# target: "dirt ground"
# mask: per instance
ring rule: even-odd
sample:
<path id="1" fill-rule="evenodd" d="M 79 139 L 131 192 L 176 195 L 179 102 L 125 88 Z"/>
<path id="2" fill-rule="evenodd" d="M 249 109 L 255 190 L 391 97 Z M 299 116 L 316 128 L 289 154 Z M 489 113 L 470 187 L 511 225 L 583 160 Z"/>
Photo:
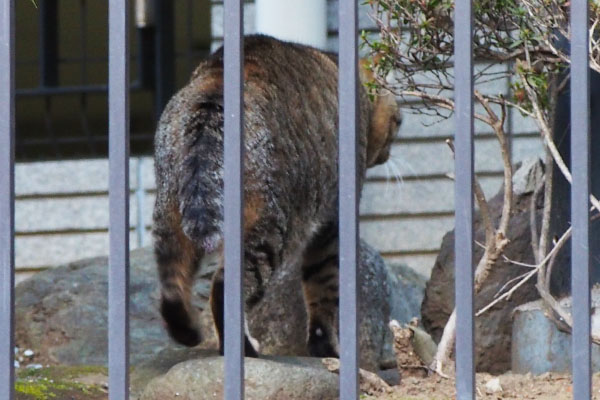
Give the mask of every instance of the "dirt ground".
<path id="1" fill-rule="evenodd" d="M 42 400 L 59 399 L 82 400 L 107 400 L 106 369 L 95 367 L 51 367 L 38 370 L 30 370 L 20 371 L 17 383 L 17 400 Z M 498 376 L 477 374 L 477 400 L 572 400 L 571 375 L 550 373 L 538 376 L 509 374 Z M 454 380 L 442 378 L 438 376 L 432 376 L 425 378 L 405 377 L 401 384 L 392 387 L 391 391 L 374 396 L 362 395 L 360 400 L 455 400 Z M 595 374 L 593 381 L 593 400 L 600 400 L 600 374 Z"/>
<path id="2" fill-rule="evenodd" d="M 477 374 L 477 399 L 492 400 L 515 399 L 572 400 L 572 383 L 571 376 L 564 374 L 548 373 L 538 376 L 528 375 L 520 375 L 508 373 L 500 376 L 492 376 L 488 374 Z M 444 379 L 438 376 L 432 376 L 427 378 L 404 378 L 401 384 L 393 387 L 391 393 L 387 393 L 376 396 L 366 396 L 360 398 L 372 400 L 380 399 L 399 400 L 446 400 L 455 399 L 454 379 Z M 595 374 L 593 378 L 593 400 L 600 400 L 600 374 Z"/>

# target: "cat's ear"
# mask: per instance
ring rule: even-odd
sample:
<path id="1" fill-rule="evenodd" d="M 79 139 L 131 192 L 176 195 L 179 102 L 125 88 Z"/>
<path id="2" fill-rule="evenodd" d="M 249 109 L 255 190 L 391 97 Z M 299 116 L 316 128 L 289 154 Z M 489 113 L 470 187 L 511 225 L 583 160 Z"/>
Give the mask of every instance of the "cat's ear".
<path id="1" fill-rule="evenodd" d="M 379 61 L 380 56 L 376 55 L 373 59 L 367 58 L 361 58 L 359 61 L 359 74 L 361 83 L 366 84 L 366 83 L 374 81 L 375 78 L 374 71 L 377 65 L 378 59 Z"/>
<path id="2" fill-rule="evenodd" d="M 369 59 L 363 58 L 359 60 L 359 74 L 361 83 L 365 84 L 368 82 L 372 81 L 374 76 L 371 67 L 371 62 Z"/>

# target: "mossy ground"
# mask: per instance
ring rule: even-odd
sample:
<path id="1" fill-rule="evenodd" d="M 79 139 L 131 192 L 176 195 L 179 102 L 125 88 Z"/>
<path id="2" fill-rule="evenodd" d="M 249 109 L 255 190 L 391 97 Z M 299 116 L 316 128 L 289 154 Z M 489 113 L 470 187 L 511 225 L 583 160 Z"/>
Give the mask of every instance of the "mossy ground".
<path id="1" fill-rule="evenodd" d="M 73 400 L 102 400 L 107 399 L 107 391 L 104 384 L 107 373 L 106 368 L 94 366 L 53 366 L 48 368 L 36 369 L 26 369 L 18 372 L 15 386 L 16 400 L 62 400 L 66 399 Z"/>

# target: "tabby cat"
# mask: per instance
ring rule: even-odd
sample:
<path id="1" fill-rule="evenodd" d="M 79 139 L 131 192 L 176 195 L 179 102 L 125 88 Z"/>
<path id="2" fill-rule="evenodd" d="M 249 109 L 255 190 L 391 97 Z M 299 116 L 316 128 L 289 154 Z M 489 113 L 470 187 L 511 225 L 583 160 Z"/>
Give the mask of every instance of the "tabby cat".
<path id="1" fill-rule="evenodd" d="M 245 205 L 243 234 L 245 245 L 244 285 L 246 308 L 251 307 L 263 297 L 266 281 L 281 264 L 302 262 L 302 283 L 308 318 L 308 345 L 310 354 L 316 356 L 334 356 L 338 355 L 337 322 L 338 296 L 337 210 L 338 192 L 337 183 L 338 73 L 336 56 L 306 46 L 283 42 L 270 37 L 257 35 L 245 37 L 244 46 Z M 155 138 L 155 159 L 157 194 L 154 212 L 154 245 L 162 288 L 161 311 L 170 335 L 181 344 L 195 346 L 201 342 L 196 311 L 191 304 L 191 287 L 201 259 L 207 254 L 219 251 L 221 267 L 213 278 L 210 301 L 222 353 L 223 349 L 223 301 L 224 293 L 222 264 L 223 234 L 223 54 L 222 47 L 197 68 L 187 86 L 173 97 L 162 114 Z M 366 168 L 386 161 L 400 122 L 399 110 L 392 95 L 381 95 L 371 102 L 361 87 L 358 166 L 361 186 Z M 258 346 L 246 329 L 246 356 L 257 356 Z"/>

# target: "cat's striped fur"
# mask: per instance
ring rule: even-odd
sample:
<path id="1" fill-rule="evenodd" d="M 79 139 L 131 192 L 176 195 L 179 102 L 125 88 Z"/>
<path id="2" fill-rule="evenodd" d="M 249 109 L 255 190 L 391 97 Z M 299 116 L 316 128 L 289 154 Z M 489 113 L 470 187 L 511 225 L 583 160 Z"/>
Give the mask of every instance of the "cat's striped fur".
<path id="1" fill-rule="evenodd" d="M 338 267 L 337 246 L 337 154 L 338 106 L 336 57 L 309 47 L 284 42 L 265 36 L 247 36 L 244 45 L 245 60 L 244 65 L 245 186 L 244 231 L 245 251 L 244 284 L 246 307 L 251 307 L 263 297 L 266 283 L 276 268 L 302 260 L 303 289 L 308 316 L 308 344 L 310 353 L 316 356 L 332 356 L 337 354 Z M 206 253 L 222 252 L 223 188 L 223 53 L 221 48 L 198 67 L 187 86 L 174 96 L 163 113 L 155 138 L 155 154 L 157 197 L 154 213 L 154 243 L 162 288 L 161 311 L 171 336 L 179 342 L 192 347 L 201 341 L 195 311 L 190 300 L 192 283 L 200 261 Z M 392 139 L 400 122 L 397 106 L 391 95 L 377 97 L 373 104 L 361 88 L 358 166 L 361 186 L 367 167 L 387 160 Z M 221 345 L 223 341 L 223 275 L 220 269 L 213 279 L 211 306 Z M 246 355 L 257 355 L 257 346 L 247 337 Z"/>

